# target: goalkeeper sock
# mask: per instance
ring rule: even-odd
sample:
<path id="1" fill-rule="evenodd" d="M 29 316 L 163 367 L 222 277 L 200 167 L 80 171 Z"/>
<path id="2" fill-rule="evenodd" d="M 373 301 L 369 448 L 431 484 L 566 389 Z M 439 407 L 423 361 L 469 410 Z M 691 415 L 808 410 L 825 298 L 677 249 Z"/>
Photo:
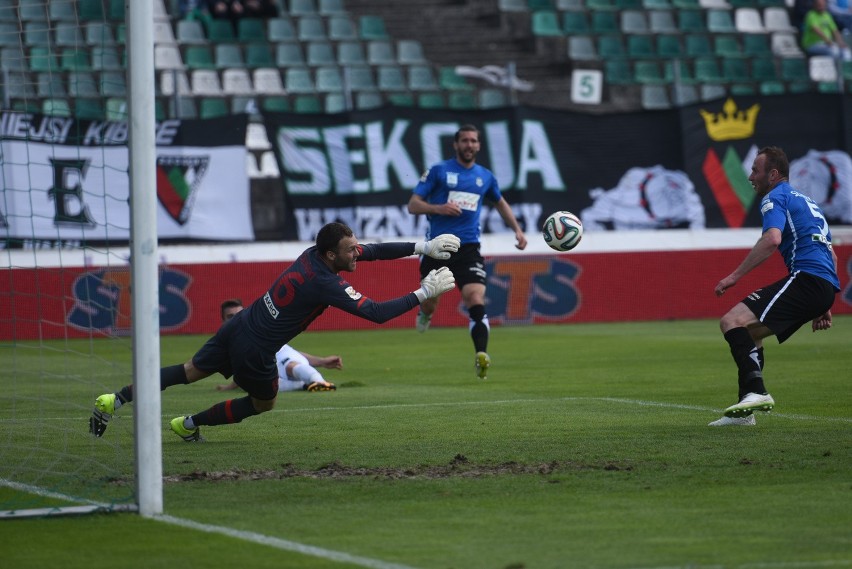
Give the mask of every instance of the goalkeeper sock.
<path id="1" fill-rule="evenodd" d="M 191 417 L 190 418 L 195 426 L 200 426 L 204 425 L 211 426 L 225 424 L 238 423 L 248 417 L 259 414 L 260 413 L 255 409 L 250 396 L 243 397 L 243 398 L 230 400 L 218 403 L 206 410 Z"/>
<path id="2" fill-rule="evenodd" d="M 309 385 L 315 382 L 323 382 L 325 381 L 321 374 L 316 369 L 309 365 L 299 364 L 294 367 L 291 372 L 294 377 L 305 385 Z"/>
<path id="3" fill-rule="evenodd" d="M 475 305 L 468 309 L 470 320 L 469 328 L 474 347 L 476 352 L 487 352 L 487 348 L 490 328 L 486 314 L 484 305 Z"/>
<path id="4" fill-rule="evenodd" d="M 760 352 L 748 331 L 745 327 L 738 327 L 730 330 L 724 334 L 725 339 L 729 345 L 732 356 L 738 368 L 739 399 L 748 393 L 767 394 L 763 381 L 760 358 Z"/>

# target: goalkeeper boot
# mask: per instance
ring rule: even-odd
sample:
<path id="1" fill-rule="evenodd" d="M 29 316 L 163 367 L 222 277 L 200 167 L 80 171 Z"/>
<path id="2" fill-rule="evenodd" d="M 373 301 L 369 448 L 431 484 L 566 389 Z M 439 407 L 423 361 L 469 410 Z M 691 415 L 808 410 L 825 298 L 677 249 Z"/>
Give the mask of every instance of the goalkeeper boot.
<path id="1" fill-rule="evenodd" d="M 309 384 L 304 389 L 311 392 L 328 391 L 335 391 L 336 387 L 333 383 L 327 382 L 322 382 L 316 381 Z"/>
<path id="2" fill-rule="evenodd" d="M 185 441 L 188 442 L 203 442 L 204 440 L 200 433 L 200 428 L 196 427 L 195 429 L 191 430 L 184 427 L 184 421 L 186 417 L 182 416 L 174 418 L 170 422 L 170 426 L 171 430 Z"/>
<path id="3" fill-rule="evenodd" d="M 429 327 L 432 319 L 432 315 L 428 315 L 421 311 L 419 311 L 417 316 L 416 323 L 416 330 L 420 333 L 424 333 Z"/>
<path id="4" fill-rule="evenodd" d="M 740 402 L 725 409 L 724 414 L 727 417 L 743 417 L 751 414 L 755 411 L 759 411 L 768 412 L 772 410 L 774 406 L 774 401 L 770 394 L 747 393 L 740 401 Z"/>
<path id="5" fill-rule="evenodd" d="M 96 400 L 93 412 L 89 422 L 89 431 L 97 437 L 102 437 L 107 427 L 108 423 L 115 412 L 115 403 L 116 395 L 111 393 L 99 396 Z"/>
<path id="6" fill-rule="evenodd" d="M 477 377 L 484 380 L 487 379 L 487 372 L 491 364 L 491 360 L 487 353 L 483 352 L 477 352 L 475 358 L 475 368 Z"/>
<path id="7" fill-rule="evenodd" d="M 755 416 L 752 414 L 740 417 L 728 417 L 724 416 L 717 420 L 709 423 L 708 426 L 716 427 L 729 426 L 754 426 L 756 422 Z"/>

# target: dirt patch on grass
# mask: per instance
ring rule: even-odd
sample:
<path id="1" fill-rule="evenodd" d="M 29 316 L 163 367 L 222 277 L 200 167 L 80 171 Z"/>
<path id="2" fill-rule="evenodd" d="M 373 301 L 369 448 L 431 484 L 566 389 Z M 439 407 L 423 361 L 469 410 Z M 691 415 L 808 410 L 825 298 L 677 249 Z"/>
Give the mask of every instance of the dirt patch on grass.
<path id="1" fill-rule="evenodd" d="M 354 467 L 334 462 L 315 469 L 300 469 L 291 464 L 283 464 L 278 469 L 262 470 L 250 470 L 236 469 L 212 472 L 196 471 L 190 473 L 166 476 L 163 481 L 170 483 L 196 481 L 232 481 L 265 480 L 295 478 L 332 479 L 339 478 L 366 477 L 376 479 L 440 479 L 457 477 L 466 478 L 500 475 L 548 475 L 581 470 L 630 471 L 632 466 L 611 462 L 596 464 L 581 463 L 570 461 L 555 461 L 540 463 L 526 464 L 515 462 L 507 462 L 496 464 L 474 464 L 465 455 L 457 454 L 447 465 L 421 465 L 406 467 Z"/>

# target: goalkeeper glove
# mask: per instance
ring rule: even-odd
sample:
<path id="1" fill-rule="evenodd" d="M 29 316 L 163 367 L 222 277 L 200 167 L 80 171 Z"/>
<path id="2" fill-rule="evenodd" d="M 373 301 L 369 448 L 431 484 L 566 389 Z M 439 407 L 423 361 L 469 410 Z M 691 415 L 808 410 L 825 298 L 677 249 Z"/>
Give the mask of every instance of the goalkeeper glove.
<path id="1" fill-rule="evenodd" d="M 455 279 L 449 268 L 445 267 L 432 270 L 421 282 L 421 287 L 414 292 L 420 303 L 424 302 L 427 298 L 435 298 L 455 287 Z"/>
<path id="2" fill-rule="evenodd" d="M 420 255 L 426 255 L 439 260 L 446 260 L 450 258 L 450 253 L 459 251 L 460 244 L 460 240 L 457 236 L 450 234 L 442 234 L 429 241 L 415 243 L 414 253 Z"/>

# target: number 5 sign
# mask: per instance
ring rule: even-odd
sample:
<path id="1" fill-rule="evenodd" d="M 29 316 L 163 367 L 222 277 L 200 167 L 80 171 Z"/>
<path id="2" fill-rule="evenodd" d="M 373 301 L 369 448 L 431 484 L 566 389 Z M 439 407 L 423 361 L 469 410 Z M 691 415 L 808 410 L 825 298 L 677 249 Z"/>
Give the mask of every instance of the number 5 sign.
<path id="1" fill-rule="evenodd" d="M 580 104 L 600 104 L 602 97 L 602 72 L 598 70 L 575 70 L 572 72 L 571 93 L 571 98 L 572 102 Z"/>

